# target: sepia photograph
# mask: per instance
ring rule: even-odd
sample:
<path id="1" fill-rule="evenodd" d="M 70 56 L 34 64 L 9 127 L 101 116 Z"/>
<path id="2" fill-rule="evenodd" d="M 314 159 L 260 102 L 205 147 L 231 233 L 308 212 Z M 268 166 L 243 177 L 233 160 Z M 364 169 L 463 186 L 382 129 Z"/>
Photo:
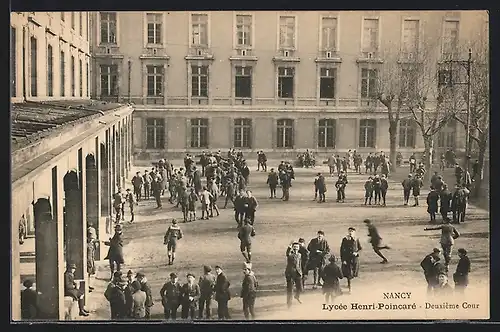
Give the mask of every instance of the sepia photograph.
<path id="1" fill-rule="evenodd" d="M 75 12 L 10 12 L 11 244 L 11 323 L 80 321 L 163 322 L 280 321 L 485 320 L 490 319 L 490 243 L 489 172 L 490 97 L 489 20 L 488 11 L 458 10 L 412 11 L 115 11 Z"/>

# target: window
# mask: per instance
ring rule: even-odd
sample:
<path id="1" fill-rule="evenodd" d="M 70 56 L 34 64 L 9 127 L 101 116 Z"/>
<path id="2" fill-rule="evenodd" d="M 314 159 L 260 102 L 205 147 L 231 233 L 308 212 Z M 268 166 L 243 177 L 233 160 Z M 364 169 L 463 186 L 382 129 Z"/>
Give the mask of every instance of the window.
<path id="1" fill-rule="evenodd" d="M 399 147 L 404 148 L 414 148 L 415 146 L 416 127 L 415 122 L 411 119 L 402 119 L 400 120 L 399 129 Z"/>
<path id="2" fill-rule="evenodd" d="M 101 92 L 101 96 L 118 96 L 118 65 L 101 65 L 100 70 Z"/>
<path id="3" fill-rule="evenodd" d="M 71 79 L 71 96 L 74 97 L 76 92 L 75 81 L 75 69 L 76 71 L 75 64 L 75 60 L 74 56 L 71 56 L 71 65 L 70 63 L 71 69 Z"/>
<path id="4" fill-rule="evenodd" d="M 204 118 L 198 118 L 196 119 L 191 119 L 191 148 L 208 148 L 208 119 Z"/>
<path id="5" fill-rule="evenodd" d="M 236 67 L 235 88 L 235 98 L 251 98 L 252 76 L 252 67 Z"/>
<path id="6" fill-rule="evenodd" d="M 439 70 L 438 73 L 438 86 L 440 87 L 447 86 L 451 86 L 452 84 L 452 71 L 450 70 Z"/>
<path id="7" fill-rule="evenodd" d="M 35 97 L 36 95 L 37 97 L 37 42 L 36 38 L 32 37 L 30 38 L 31 64 L 31 69 L 30 73 L 31 79 L 31 96 Z"/>
<path id="8" fill-rule="evenodd" d="M 280 16 L 280 35 L 279 44 L 281 49 L 291 49 L 295 48 L 295 17 L 284 16 Z"/>
<path id="9" fill-rule="evenodd" d="M 440 131 L 438 134 L 438 147 L 440 148 L 453 149 L 456 147 L 456 122 L 454 121 L 449 121 Z"/>
<path id="10" fill-rule="evenodd" d="M 191 18 L 192 22 L 191 21 L 192 27 L 192 33 L 191 44 L 194 46 L 201 46 L 208 47 L 208 14 L 192 14 Z"/>
<path id="11" fill-rule="evenodd" d="M 79 12 L 79 35 L 82 36 L 83 34 L 83 16 L 82 12 Z"/>
<path id="12" fill-rule="evenodd" d="M 443 42 L 443 56 L 448 57 L 452 57 L 457 51 L 458 43 L 458 39 L 459 21 L 444 21 Z"/>
<path id="13" fill-rule="evenodd" d="M 87 93 L 87 97 L 91 96 L 90 95 L 90 73 L 89 64 L 87 60 L 86 65 L 86 81 Z"/>
<path id="14" fill-rule="evenodd" d="M 149 13 L 151 14 L 147 14 L 147 43 L 150 44 L 162 44 L 162 18 L 163 20 L 162 14 L 157 14 Z"/>
<path id="15" fill-rule="evenodd" d="M 74 31 L 75 27 L 75 13 L 73 12 L 71 12 L 71 27 Z"/>
<path id="16" fill-rule="evenodd" d="M 146 121 L 146 145 L 147 149 L 163 149 L 165 146 L 165 120 L 156 118 L 147 118 Z"/>
<path id="17" fill-rule="evenodd" d="M 278 67 L 278 98 L 293 98 L 294 86 L 294 69 L 292 68 Z"/>
<path id="18" fill-rule="evenodd" d="M 413 68 L 403 68 L 402 71 L 401 75 L 402 80 L 401 89 L 401 97 L 406 98 L 406 97 L 415 96 L 417 92 L 417 85 L 418 79 L 417 74 L 417 70 Z"/>
<path id="19" fill-rule="evenodd" d="M 16 28 L 15 28 L 11 26 L 11 31 L 10 64 L 11 86 L 11 96 L 14 97 L 17 95 L 17 79 L 16 81 L 17 64 L 16 59 L 17 61 L 16 52 Z"/>
<path id="20" fill-rule="evenodd" d="M 61 12 L 61 21 L 63 21 L 64 23 L 65 19 L 65 12 Z"/>
<path id="21" fill-rule="evenodd" d="M 51 45 L 48 45 L 47 50 L 47 96 L 52 97 L 53 95 L 53 49 Z"/>
<path id="22" fill-rule="evenodd" d="M 250 119 L 234 119 L 234 148 L 251 148 L 251 140 L 252 120 Z"/>
<path id="23" fill-rule="evenodd" d="M 379 19 L 364 19 L 363 26 L 363 52 L 370 52 L 377 51 L 378 47 L 378 37 Z"/>
<path id="24" fill-rule="evenodd" d="M 289 119 L 279 119 L 277 122 L 277 147 L 280 148 L 293 148 L 294 141 L 293 138 L 293 127 L 294 123 L 293 120 Z"/>
<path id="25" fill-rule="evenodd" d="M 108 13 L 102 12 L 104 13 L 100 13 L 100 42 L 106 44 L 116 44 L 117 40 L 116 41 L 117 27 L 117 20 L 116 13 Z"/>
<path id="26" fill-rule="evenodd" d="M 238 15 L 236 16 L 237 40 L 237 45 L 240 46 L 251 46 L 252 44 L 251 36 L 252 22 L 252 16 L 250 15 Z"/>
<path id="27" fill-rule="evenodd" d="M 364 98 L 371 98 L 375 96 L 376 96 L 377 90 L 377 84 L 378 70 L 376 69 L 367 69 L 363 68 L 361 72 L 361 97 Z"/>
<path id="28" fill-rule="evenodd" d="M 321 68 L 320 71 L 320 98 L 323 99 L 331 99 L 335 98 L 335 86 L 336 70 L 331 68 Z"/>
<path id="29" fill-rule="evenodd" d="M 163 96 L 163 84 L 164 70 L 163 66 L 147 66 L 147 97 L 154 96 Z"/>
<path id="30" fill-rule="evenodd" d="M 403 48 L 403 52 L 407 54 L 414 53 L 418 51 L 419 37 L 419 20 L 404 20 L 403 25 L 403 42 L 402 40 Z"/>
<path id="31" fill-rule="evenodd" d="M 208 66 L 191 66 L 192 74 L 192 97 L 208 97 Z"/>
<path id="32" fill-rule="evenodd" d="M 336 134 L 336 123 L 334 119 L 323 119 L 319 120 L 318 143 L 318 147 L 323 148 L 335 148 Z"/>
<path id="33" fill-rule="evenodd" d="M 359 144 L 360 149 L 361 148 L 375 148 L 376 128 L 376 120 L 372 119 L 365 119 L 360 121 Z"/>
<path id="34" fill-rule="evenodd" d="M 322 17 L 322 50 L 336 50 L 337 28 L 337 19 L 329 17 Z"/>
<path id="35" fill-rule="evenodd" d="M 79 96 L 82 97 L 83 97 L 83 65 L 82 60 L 79 60 Z"/>
<path id="36" fill-rule="evenodd" d="M 65 74 L 65 55 L 64 51 L 61 51 L 60 54 L 60 94 L 63 98 L 65 95 L 65 79 L 66 81 Z"/>

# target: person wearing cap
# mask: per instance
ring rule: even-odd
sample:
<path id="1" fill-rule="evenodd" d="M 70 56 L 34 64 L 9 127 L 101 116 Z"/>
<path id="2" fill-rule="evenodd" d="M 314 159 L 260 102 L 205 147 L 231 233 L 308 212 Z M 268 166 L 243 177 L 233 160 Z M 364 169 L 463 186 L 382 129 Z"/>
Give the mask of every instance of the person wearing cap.
<path id="1" fill-rule="evenodd" d="M 468 196 L 470 192 L 468 189 L 463 187 L 459 185 L 456 185 L 455 190 L 452 196 L 451 207 L 453 222 L 454 223 L 458 224 L 465 221 L 465 216 Z"/>
<path id="2" fill-rule="evenodd" d="M 134 220 L 135 215 L 134 212 L 135 206 L 138 204 L 136 199 L 136 195 L 135 195 L 131 192 L 129 188 L 126 189 L 126 194 L 125 199 L 127 203 L 128 201 L 131 217 L 130 223 L 132 223 Z"/>
<path id="3" fill-rule="evenodd" d="M 453 289 L 451 286 L 448 282 L 448 278 L 446 274 L 447 273 L 439 273 L 437 277 L 437 283 L 435 287 L 434 288 L 434 295 L 441 297 L 445 297 L 449 296 L 453 294 Z"/>
<path id="4" fill-rule="evenodd" d="M 143 179 L 144 197 L 147 200 L 149 200 L 151 192 L 151 184 L 152 180 L 151 176 L 148 172 L 148 170 L 145 170 L 144 172 Z"/>
<path id="5" fill-rule="evenodd" d="M 370 175 L 364 185 L 365 193 L 365 200 L 364 205 L 371 205 L 372 200 L 373 196 L 374 187 L 373 186 L 373 179 Z"/>
<path id="6" fill-rule="evenodd" d="M 359 253 L 362 249 L 359 239 L 356 236 L 356 230 L 353 226 L 348 228 L 348 233 L 342 240 L 340 250 L 340 256 L 342 263 L 342 274 L 346 277 L 348 285 L 349 293 L 351 292 L 351 280 L 359 276 Z"/>
<path id="7" fill-rule="evenodd" d="M 151 187 L 156 204 L 157 204 L 156 209 L 161 209 L 162 207 L 161 195 L 162 193 L 162 181 L 161 176 L 160 174 L 156 174 L 153 178 L 152 180 Z"/>
<path id="8" fill-rule="evenodd" d="M 182 310 L 181 315 L 184 320 L 188 318 L 195 319 L 197 312 L 197 306 L 200 296 L 200 289 L 199 285 L 195 281 L 195 276 L 189 272 L 187 275 L 187 283 L 184 284 L 181 289 L 181 298 Z"/>
<path id="9" fill-rule="evenodd" d="M 160 296 L 162 300 L 162 304 L 164 309 L 164 318 L 168 320 L 170 319 L 175 320 L 177 317 L 177 311 L 180 304 L 181 297 L 182 293 L 182 286 L 178 282 L 178 277 L 173 271 L 170 275 L 170 280 L 164 284 L 160 291 Z"/>
<path id="10" fill-rule="evenodd" d="M 304 238 L 300 238 L 298 239 L 299 247 L 299 252 L 301 255 L 302 278 L 302 288 L 304 291 L 305 287 L 305 282 L 307 278 L 308 274 L 308 270 L 309 252 Z M 290 245 L 288 247 L 286 253 L 286 257 L 288 257 L 288 255 L 292 249 L 294 241 L 292 241 Z"/>
<path id="11" fill-rule="evenodd" d="M 240 239 L 240 250 L 247 263 L 251 262 L 252 237 L 256 235 L 254 227 L 250 223 L 249 219 L 245 217 L 244 224 L 239 228 L 238 233 L 238 239 Z"/>
<path id="12" fill-rule="evenodd" d="M 434 248 L 432 252 L 424 257 L 420 264 L 421 268 L 422 267 L 427 284 L 427 293 L 430 294 L 432 293 L 434 288 L 437 284 L 437 275 L 438 275 L 435 264 L 440 260 L 440 249 Z"/>
<path id="13" fill-rule="evenodd" d="M 401 184 L 403 188 L 403 192 L 404 204 L 407 207 L 410 196 L 412 187 L 412 174 L 409 174 L 406 179 L 403 180 Z"/>
<path id="14" fill-rule="evenodd" d="M 146 296 L 145 307 L 145 319 L 149 319 L 151 315 L 151 307 L 154 305 L 151 288 L 144 273 L 140 272 L 139 271 L 136 275 L 136 280 L 140 282 L 141 286 L 141 290 L 145 292 Z"/>
<path id="15" fill-rule="evenodd" d="M 181 229 L 178 225 L 176 219 L 172 219 L 172 225 L 169 226 L 164 236 L 164 244 L 167 248 L 168 261 L 168 265 L 172 265 L 176 257 L 176 253 L 177 241 L 183 238 L 183 233 Z"/>
<path id="16" fill-rule="evenodd" d="M 109 247 L 108 254 L 104 259 L 109 260 L 111 275 L 112 280 L 116 266 L 116 271 L 121 271 L 121 265 L 124 263 L 123 252 L 122 226 L 119 224 L 115 226 L 115 232 L 112 238 L 111 238 L 103 243 Z"/>
<path id="17" fill-rule="evenodd" d="M 412 153 L 412 154 L 409 158 L 410 173 L 413 173 L 416 169 L 416 158 L 415 153 Z"/>
<path id="18" fill-rule="evenodd" d="M 64 273 L 64 296 L 72 297 L 74 301 L 78 301 L 79 311 L 79 316 L 89 316 L 89 312 L 85 309 L 84 304 L 84 291 L 77 287 L 74 274 L 76 270 L 76 264 L 71 263 L 67 265 L 67 269 Z"/>
<path id="19" fill-rule="evenodd" d="M 326 185 L 326 181 L 324 177 L 321 173 L 317 173 L 317 177 L 315 180 L 315 201 L 317 197 L 318 194 L 319 198 L 318 203 L 322 203 L 325 202 L 325 194 L 327 190 Z"/>
<path id="20" fill-rule="evenodd" d="M 382 174 L 380 181 L 380 190 L 382 201 L 382 205 L 385 206 L 386 206 L 386 197 L 388 189 L 389 184 L 388 186 L 387 176 L 386 174 Z"/>
<path id="21" fill-rule="evenodd" d="M 469 283 L 469 274 L 471 270 L 471 264 L 465 248 L 459 248 L 458 251 L 459 261 L 457 265 L 455 273 L 453 274 L 453 278 L 455 285 L 455 290 L 460 293 L 464 292 Z"/>
<path id="22" fill-rule="evenodd" d="M 144 319 L 146 316 L 146 299 L 147 297 L 145 292 L 141 290 L 141 284 L 138 280 L 134 280 L 130 285 L 132 293 L 131 298 L 132 296 L 131 309 L 131 318 L 136 319 Z"/>
<path id="23" fill-rule="evenodd" d="M 365 219 L 364 222 L 366 224 L 368 231 L 369 242 L 370 242 L 374 251 L 379 257 L 383 259 L 381 262 L 382 264 L 386 264 L 388 261 L 386 257 L 382 254 L 380 250 L 386 249 L 390 249 L 390 247 L 386 245 L 382 245 L 382 239 L 376 227 L 371 221 L 370 219 Z"/>
<path id="24" fill-rule="evenodd" d="M 210 216 L 209 210 L 211 202 L 213 199 L 213 195 L 208 191 L 206 187 L 202 187 L 200 194 L 199 192 L 199 198 L 201 202 L 202 206 L 202 214 L 201 219 L 203 220 L 204 219 L 209 220 L 209 214 Z"/>
<path id="25" fill-rule="evenodd" d="M 127 282 L 130 284 L 135 280 L 134 273 L 132 270 L 128 270 L 126 277 L 127 278 Z"/>
<path id="26" fill-rule="evenodd" d="M 199 282 L 200 290 L 199 307 L 199 311 L 198 318 L 203 320 L 203 312 L 206 308 L 206 319 L 211 319 L 211 303 L 213 296 L 216 278 L 211 272 L 212 270 L 210 266 L 205 265 L 203 268 L 204 274 L 200 277 Z"/>
<path id="27" fill-rule="evenodd" d="M 96 231 L 94 227 L 90 226 L 87 229 L 87 271 L 89 283 L 89 292 L 92 292 L 94 289 L 94 287 L 90 286 L 91 277 L 96 273 L 95 264 L 95 253 L 98 249 L 99 242 L 97 239 Z"/>
<path id="28" fill-rule="evenodd" d="M 222 320 L 231 318 L 229 314 L 228 303 L 231 298 L 229 289 L 230 287 L 230 283 L 227 278 L 222 268 L 219 265 L 215 266 L 215 271 L 217 276 L 216 281 L 214 288 L 215 292 L 215 299 L 218 304 L 217 313 L 218 311 L 218 319 Z"/>
<path id="29" fill-rule="evenodd" d="M 333 254 L 329 258 L 329 264 L 327 264 L 323 270 L 322 278 L 324 282 L 323 281 L 322 291 L 325 296 L 325 303 L 333 303 L 336 296 L 343 294 L 340 288 L 340 283 L 339 279 L 343 278 L 342 272 L 335 262 L 336 258 Z"/>
<path id="30" fill-rule="evenodd" d="M 309 253 L 309 257 L 307 270 L 313 270 L 313 289 L 316 289 L 316 286 L 321 286 L 321 280 L 322 270 L 326 263 L 326 259 L 330 254 L 330 248 L 323 231 L 319 230 L 316 237 L 310 240 L 307 249 Z"/>
<path id="31" fill-rule="evenodd" d="M 243 301 L 243 311 L 246 320 L 250 318 L 255 319 L 255 311 L 254 309 L 257 291 L 258 286 L 258 282 L 252 269 L 251 263 L 244 263 L 243 273 L 244 277 L 242 281 L 242 286 L 240 296 Z"/>
<path id="32" fill-rule="evenodd" d="M 345 190 L 346 186 L 348 183 L 347 177 L 344 171 L 341 171 L 337 181 L 336 180 L 335 186 L 337 190 L 337 198 L 336 202 L 339 202 L 344 203 L 345 199 Z"/>
<path id="33" fill-rule="evenodd" d="M 208 190 L 211 195 L 210 200 L 210 205 L 209 210 L 210 214 L 209 217 L 213 218 L 214 216 L 214 211 L 216 212 L 219 217 L 220 213 L 217 203 L 218 199 L 220 196 L 220 191 L 215 179 L 211 178 L 208 183 Z"/>
<path id="34" fill-rule="evenodd" d="M 374 204 L 376 205 L 381 203 L 381 182 L 380 178 L 378 174 L 375 174 L 375 175 L 372 180 L 373 184 L 374 192 Z"/>
<path id="35" fill-rule="evenodd" d="M 189 193 L 187 197 L 187 202 L 188 218 L 187 222 L 196 221 L 196 217 L 197 201 L 200 200 L 199 196 L 198 196 L 194 187 L 190 187 L 192 188 L 188 189 Z M 205 219 L 203 217 L 203 215 L 201 219 Z M 208 215 L 207 213 L 207 217 L 208 219 Z"/>
<path id="36" fill-rule="evenodd" d="M 290 308 L 292 305 L 292 299 L 294 284 L 295 286 L 295 293 L 294 298 L 301 304 L 300 295 L 302 291 L 302 271 L 303 271 L 301 263 L 302 263 L 301 255 L 299 251 L 300 245 L 298 242 L 294 242 L 290 250 L 287 255 L 287 264 L 285 269 L 285 273 L 287 294 L 287 306 Z"/>
<path id="37" fill-rule="evenodd" d="M 124 202 L 124 198 L 120 187 L 118 187 L 117 190 L 118 191 L 113 194 L 113 206 L 115 210 L 115 222 L 118 223 L 123 219 L 123 212 L 122 207 Z"/>
<path id="38" fill-rule="evenodd" d="M 132 178 L 131 182 L 133 186 L 134 190 L 133 195 L 134 193 L 137 202 L 139 202 L 142 198 L 142 189 L 144 184 L 144 180 L 139 170 L 133 178 Z"/>
<path id="39" fill-rule="evenodd" d="M 276 198 L 276 189 L 278 185 L 279 181 L 279 179 L 278 175 L 275 171 L 274 168 L 271 168 L 269 173 L 268 174 L 266 183 L 269 187 L 270 193 L 270 199 L 275 198 Z"/>
<path id="40" fill-rule="evenodd" d="M 113 281 L 108 287 L 105 293 L 105 296 L 108 300 L 110 304 L 111 320 L 121 320 L 125 319 L 130 318 L 131 312 L 131 303 L 127 301 L 126 289 L 128 284 L 126 278 L 124 278 L 121 272 L 117 272 L 116 278 Z"/>
<path id="41" fill-rule="evenodd" d="M 441 230 L 441 237 L 440 242 L 444 257 L 445 261 L 445 265 L 448 266 L 451 260 L 452 249 L 455 241 L 460 235 L 457 229 L 452 225 L 451 225 L 449 221 L 445 221 L 445 223 L 441 225 L 434 227 L 430 227 L 424 228 L 424 231 Z"/>
<path id="42" fill-rule="evenodd" d="M 427 205 L 427 212 L 429 213 L 430 217 L 430 223 L 434 223 L 436 220 L 436 214 L 438 211 L 438 207 L 439 195 L 438 193 L 432 185 L 426 199 Z"/>
<path id="43" fill-rule="evenodd" d="M 452 194 L 450 192 L 446 183 L 443 183 L 442 189 L 440 193 L 440 199 L 439 197 L 440 203 L 440 212 L 443 221 L 449 220 L 448 215 L 451 209 Z"/>
<path id="44" fill-rule="evenodd" d="M 413 206 L 414 207 L 419 206 L 419 201 L 420 191 L 423 185 L 423 183 L 420 176 L 417 174 L 412 178 L 411 183 L 411 187 L 415 202 Z"/>
<path id="45" fill-rule="evenodd" d="M 38 318 L 38 295 L 36 291 L 32 289 L 33 284 L 33 280 L 27 279 L 22 283 L 25 289 L 21 291 L 21 320 L 29 320 Z"/>

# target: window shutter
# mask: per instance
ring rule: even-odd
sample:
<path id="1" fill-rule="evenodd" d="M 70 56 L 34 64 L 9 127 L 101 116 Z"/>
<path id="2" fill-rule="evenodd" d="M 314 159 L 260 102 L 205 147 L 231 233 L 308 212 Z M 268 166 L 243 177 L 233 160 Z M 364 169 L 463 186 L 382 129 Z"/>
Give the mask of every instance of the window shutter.
<path id="1" fill-rule="evenodd" d="M 190 149 L 191 147 L 191 119 L 186 119 L 186 149 Z"/>

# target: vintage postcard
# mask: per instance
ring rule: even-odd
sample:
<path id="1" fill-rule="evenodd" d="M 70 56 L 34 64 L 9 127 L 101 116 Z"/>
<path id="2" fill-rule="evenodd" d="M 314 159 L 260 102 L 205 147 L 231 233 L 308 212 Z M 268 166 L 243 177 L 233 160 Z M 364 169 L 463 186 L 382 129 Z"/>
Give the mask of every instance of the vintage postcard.
<path id="1" fill-rule="evenodd" d="M 489 20 L 487 11 L 282 11 L 12 12 L 10 57 L 12 177 L 11 321 L 18 322 L 78 320 L 82 321 L 279 320 L 450 320 L 490 319 L 489 114 Z"/>

